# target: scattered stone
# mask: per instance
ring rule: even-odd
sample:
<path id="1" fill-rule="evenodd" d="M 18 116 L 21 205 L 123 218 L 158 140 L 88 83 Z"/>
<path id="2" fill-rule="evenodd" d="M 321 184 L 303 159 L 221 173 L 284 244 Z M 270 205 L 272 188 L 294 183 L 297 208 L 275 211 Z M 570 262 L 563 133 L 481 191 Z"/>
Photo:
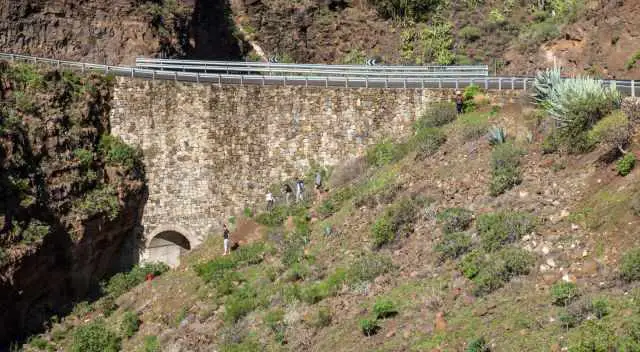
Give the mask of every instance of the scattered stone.
<path id="1" fill-rule="evenodd" d="M 528 235 L 524 235 L 522 238 L 523 242 L 524 240 L 525 242 L 530 240 L 531 238 L 531 236 L 527 234 Z"/>
<path id="2" fill-rule="evenodd" d="M 573 224 L 571 224 L 571 229 L 572 231 L 576 231 L 579 230 L 580 227 L 576 224 L 571 223 Z"/>
<path id="3" fill-rule="evenodd" d="M 390 331 L 385 335 L 386 338 L 390 338 L 394 336 L 395 336 L 396 332 L 396 330 L 394 329 Z"/>
<path id="4" fill-rule="evenodd" d="M 549 258 L 546 261 L 546 263 L 549 267 L 554 268 L 555 268 L 556 264 L 554 260 L 555 259 Z"/>
<path id="5" fill-rule="evenodd" d="M 547 272 L 550 268 L 547 264 L 541 264 L 539 268 L 539 270 L 542 274 L 543 273 Z"/>
<path id="6" fill-rule="evenodd" d="M 575 275 L 569 274 L 567 273 L 562 276 L 562 280 L 565 282 L 576 283 L 577 281 L 577 277 L 576 279 Z"/>
<path id="7" fill-rule="evenodd" d="M 587 257 L 588 255 L 588 251 L 586 250 L 584 250 L 582 254 L 582 257 Z"/>
<path id="8" fill-rule="evenodd" d="M 411 335 L 411 334 L 410 330 L 405 330 L 403 333 L 403 337 L 404 339 L 408 339 Z"/>
<path id="9" fill-rule="evenodd" d="M 561 346 L 557 343 L 556 343 L 552 345 L 550 349 L 551 352 L 561 352 Z"/>
<path id="10" fill-rule="evenodd" d="M 519 193 L 519 197 L 521 198 L 525 198 L 528 197 L 529 193 L 525 191 L 520 191 Z"/>
<path id="11" fill-rule="evenodd" d="M 591 259 L 587 259 L 583 264 L 582 269 L 582 273 L 585 275 L 593 275 L 598 273 L 598 264 L 595 260 Z"/>
<path id="12" fill-rule="evenodd" d="M 550 251 L 548 247 L 547 246 L 543 246 L 545 247 L 542 247 L 542 253 L 545 255 L 549 254 Z"/>
<path id="13" fill-rule="evenodd" d="M 561 218 L 565 218 L 569 216 L 570 214 L 570 212 L 568 210 L 564 209 L 561 212 L 560 216 Z"/>

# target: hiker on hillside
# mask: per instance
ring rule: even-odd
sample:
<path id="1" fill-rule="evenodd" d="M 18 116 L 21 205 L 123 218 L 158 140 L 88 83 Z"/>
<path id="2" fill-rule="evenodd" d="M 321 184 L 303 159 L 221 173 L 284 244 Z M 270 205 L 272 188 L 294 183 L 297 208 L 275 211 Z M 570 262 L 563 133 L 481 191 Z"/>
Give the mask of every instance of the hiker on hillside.
<path id="1" fill-rule="evenodd" d="M 272 194 L 271 191 L 268 191 L 266 195 L 267 210 L 270 211 L 273 209 L 274 203 L 274 199 Z"/>
<path id="2" fill-rule="evenodd" d="M 223 255 L 225 255 L 225 256 L 230 253 L 229 248 L 229 238 L 230 232 L 228 229 L 226 224 L 223 224 L 223 237 L 224 251 Z"/>
<path id="3" fill-rule="evenodd" d="M 321 192 L 322 182 L 322 177 L 320 171 L 317 171 L 316 175 L 315 176 L 315 185 L 316 195 L 317 197 L 320 196 Z"/>
<path id="4" fill-rule="evenodd" d="M 461 92 L 460 91 L 456 91 L 456 95 L 455 100 L 457 112 L 458 114 L 462 114 L 463 112 L 463 107 L 464 99 Z"/>
<path id="5" fill-rule="evenodd" d="M 288 207 L 289 203 L 289 200 L 292 193 L 292 189 L 288 183 L 285 183 L 283 186 L 282 192 L 284 193 L 285 197 L 286 204 Z"/>
<path id="6" fill-rule="evenodd" d="M 300 202 L 304 200 L 303 197 L 304 187 L 304 183 L 302 179 L 298 177 L 296 181 L 296 201 Z"/>

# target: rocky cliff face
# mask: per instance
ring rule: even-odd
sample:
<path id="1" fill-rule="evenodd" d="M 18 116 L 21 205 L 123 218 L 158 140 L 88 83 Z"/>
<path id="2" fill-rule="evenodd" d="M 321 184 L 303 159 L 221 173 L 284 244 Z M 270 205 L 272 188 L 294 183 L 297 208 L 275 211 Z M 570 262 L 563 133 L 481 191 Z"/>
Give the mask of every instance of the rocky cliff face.
<path id="1" fill-rule="evenodd" d="M 111 91 L 111 81 L 100 77 L 79 77 L 66 72 L 39 72 L 29 66 L 12 66 L 0 62 L 0 345 L 39 329 L 51 316 L 66 313 L 71 303 L 84 299 L 104 276 L 128 264 L 135 258 L 136 233 L 145 197 L 144 174 L 137 151 L 108 134 Z"/>
<path id="2" fill-rule="evenodd" d="M 229 59 L 241 57 L 241 43 L 232 35 L 232 26 L 228 24 L 225 0 L 124 0 L 106 1 L 84 0 L 79 1 L 57 0 L 1 0 L 0 5 L 0 51 L 62 59 L 113 64 L 132 64 L 138 56 L 196 57 L 212 59 Z"/>

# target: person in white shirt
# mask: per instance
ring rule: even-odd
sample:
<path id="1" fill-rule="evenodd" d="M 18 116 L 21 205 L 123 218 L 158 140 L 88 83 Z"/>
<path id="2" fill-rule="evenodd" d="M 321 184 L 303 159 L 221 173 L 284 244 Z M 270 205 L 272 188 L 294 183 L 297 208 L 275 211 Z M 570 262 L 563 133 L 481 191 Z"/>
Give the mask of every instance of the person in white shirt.
<path id="1" fill-rule="evenodd" d="M 273 209 L 274 203 L 274 199 L 272 194 L 271 191 L 268 191 L 268 192 L 266 195 L 267 210 L 270 211 Z"/>

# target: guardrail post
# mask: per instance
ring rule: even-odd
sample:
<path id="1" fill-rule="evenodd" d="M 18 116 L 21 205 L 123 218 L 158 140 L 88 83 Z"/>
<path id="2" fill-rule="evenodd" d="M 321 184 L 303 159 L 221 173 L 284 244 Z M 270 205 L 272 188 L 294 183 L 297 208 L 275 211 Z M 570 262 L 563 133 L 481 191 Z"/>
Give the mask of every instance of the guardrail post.
<path id="1" fill-rule="evenodd" d="M 407 87 L 407 79 L 405 78 L 403 82 L 403 86 L 405 90 Z"/>
<path id="2" fill-rule="evenodd" d="M 365 87 L 368 88 L 369 88 L 368 76 L 366 77 L 365 78 Z"/>
<path id="3" fill-rule="evenodd" d="M 502 86 L 501 77 L 498 77 L 498 90 L 500 91 L 502 90 Z"/>
<path id="4" fill-rule="evenodd" d="M 457 78 L 455 80 L 455 89 L 458 90 L 459 88 L 459 82 Z"/>
<path id="5" fill-rule="evenodd" d="M 287 77 L 285 74 L 284 78 L 284 82 L 283 80 L 284 84 L 285 88 L 287 85 Z"/>
<path id="6" fill-rule="evenodd" d="M 199 73 L 197 71 L 196 73 L 196 79 L 197 83 L 200 83 Z"/>
<path id="7" fill-rule="evenodd" d="M 85 63 L 82 63 L 81 70 L 82 73 L 86 72 L 85 71 Z"/>
<path id="8" fill-rule="evenodd" d="M 633 97 L 637 96 L 635 94 L 635 80 L 631 80 L 631 93 L 632 97 Z"/>
<path id="9" fill-rule="evenodd" d="M 438 80 L 438 88 L 441 89 L 442 89 L 442 78 L 439 77 Z"/>
<path id="10" fill-rule="evenodd" d="M 57 60 L 57 69 L 60 69 L 60 64 L 61 66 L 60 60 Z"/>
<path id="11" fill-rule="evenodd" d="M 263 86 L 265 86 L 265 79 L 264 74 L 261 78 L 262 87 Z"/>
<path id="12" fill-rule="evenodd" d="M 488 80 L 486 77 L 484 81 L 485 83 L 485 90 L 488 90 L 489 89 Z"/>
<path id="13" fill-rule="evenodd" d="M 514 90 L 515 90 L 515 77 L 512 77 L 511 80 L 511 89 Z"/>
<path id="14" fill-rule="evenodd" d="M 218 74 L 218 84 L 219 88 L 223 87 L 221 85 L 221 76 L 222 75 Z"/>
<path id="15" fill-rule="evenodd" d="M 526 92 L 527 88 L 527 78 L 524 78 L 523 84 L 523 88 Z"/>
<path id="16" fill-rule="evenodd" d="M 178 82 L 177 81 L 177 72 L 174 72 L 174 81 Z"/>
<path id="17" fill-rule="evenodd" d="M 345 88 L 348 88 L 349 86 L 349 81 L 348 77 L 345 77 Z"/>
<path id="18" fill-rule="evenodd" d="M 108 74 L 109 67 L 105 65 L 105 75 Z"/>
<path id="19" fill-rule="evenodd" d="M 308 86 L 308 78 L 309 77 L 305 76 L 305 88 L 309 87 Z"/>
<path id="20" fill-rule="evenodd" d="M 131 78 L 134 78 L 134 69 L 132 66 L 131 71 Z"/>
<path id="21" fill-rule="evenodd" d="M 15 62 L 15 56 L 16 55 L 12 54 L 9 56 L 11 57 L 11 61 L 14 62 Z"/>
<path id="22" fill-rule="evenodd" d="M 325 88 L 328 88 L 328 77 L 325 77 Z"/>
<path id="23" fill-rule="evenodd" d="M 385 87 L 387 90 L 388 86 L 388 77 L 385 77 Z"/>
<path id="24" fill-rule="evenodd" d="M 424 89 L 424 79 L 421 79 L 421 88 Z"/>
<path id="25" fill-rule="evenodd" d="M 156 81 L 155 80 L 156 71 L 154 69 L 152 72 L 152 81 Z"/>
<path id="26" fill-rule="evenodd" d="M 240 75 L 240 82 L 241 86 L 245 85 L 243 83 L 243 75 Z"/>

